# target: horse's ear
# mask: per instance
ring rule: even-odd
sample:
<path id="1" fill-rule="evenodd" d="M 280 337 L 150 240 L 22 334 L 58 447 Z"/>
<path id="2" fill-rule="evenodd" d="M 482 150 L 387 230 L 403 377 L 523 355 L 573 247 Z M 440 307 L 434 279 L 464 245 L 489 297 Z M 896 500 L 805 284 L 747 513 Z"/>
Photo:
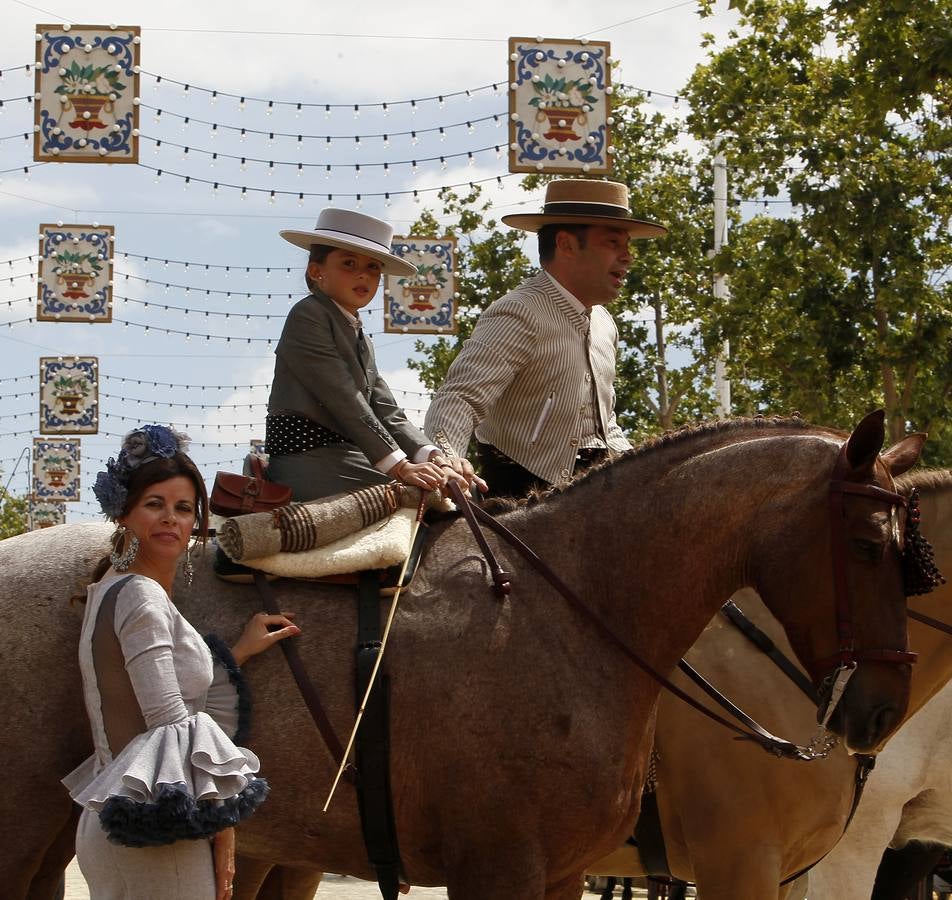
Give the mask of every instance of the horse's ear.
<path id="1" fill-rule="evenodd" d="M 846 454 L 853 476 L 864 477 L 871 472 L 885 439 L 885 412 L 882 408 L 870 413 L 857 425 L 848 439 Z"/>
<path id="2" fill-rule="evenodd" d="M 891 475 L 896 477 L 906 472 L 918 462 L 927 437 L 927 433 L 915 433 L 906 437 L 889 448 L 882 454 L 881 459 L 887 467 Z"/>

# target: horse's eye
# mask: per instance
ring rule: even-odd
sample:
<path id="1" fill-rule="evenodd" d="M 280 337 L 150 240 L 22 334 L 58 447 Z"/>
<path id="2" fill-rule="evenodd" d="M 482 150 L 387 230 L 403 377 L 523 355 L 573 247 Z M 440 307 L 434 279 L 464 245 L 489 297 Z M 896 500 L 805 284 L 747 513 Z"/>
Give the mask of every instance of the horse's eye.
<path id="1" fill-rule="evenodd" d="M 851 543 L 858 558 L 867 561 L 875 562 L 879 561 L 882 557 L 884 549 L 884 545 L 878 542 L 866 539 L 854 538 Z"/>

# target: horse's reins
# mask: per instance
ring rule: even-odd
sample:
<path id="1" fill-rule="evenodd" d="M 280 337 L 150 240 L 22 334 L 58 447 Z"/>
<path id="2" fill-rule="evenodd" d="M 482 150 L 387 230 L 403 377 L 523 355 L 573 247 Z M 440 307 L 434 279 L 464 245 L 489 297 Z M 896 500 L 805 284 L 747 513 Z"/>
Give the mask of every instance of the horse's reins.
<path id="1" fill-rule="evenodd" d="M 729 601 L 721 608 L 721 613 L 758 649 L 766 655 L 805 695 L 815 706 L 819 706 L 819 699 L 812 683 L 779 649 L 769 637 L 751 621 L 733 601 Z M 780 884 L 785 885 L 795 881 L 822 861 L 835 847 L 845 834 L 854 817 L 862 797 L 866 783 L 875 765 L 875 756 L 871 754 L 855 754 L 856 766 L 852 801 L 841 833 L 834 844 L 818 859 L 783 879 Z"/>
<path id="2" fill-rule="evenodd" d="M 478 520 L 492 529 L 524 556 L 529 562 L 568 602 L 578 613 L 584 617 L 610 642 L 623 654 L 665 688 L 704 715 L 739 735 L 743 739 L 753 741 L 776 756 L 793 759 L 810 760 L 817 757 L 813 751 L 772 735 L 723 696 L 686 663 L 682 662 L 692 673 L 691 677 L 698 679 L 720 698 L 720 702 L 752 730 L 747 731 L 705 706 L 672 682 L 643 659 L 619 637 L 551 569 L 534 551 L 512 532 L 479 507 L 471 503 L 454 480 L 447 485 L 453 499 L 476 534 L 479 527 Z M 503 572 L 480 530 L 479 546 L 488 550 L 487 561 L 493 573 Z M 509 592 L 497 589 L 500 594 Z"/>
<path id="3" fill-rule="evenodd" d="M 663 687 L 699 712 L 739 735 L 741 739 L 753 741 L 775 755 L 792 759 L 811 760 L 825 756 L 827 751 L 816 746 L 802 747 L 771 734 L 716 689 L 682 658 L 678 666 L 707 694 L 745 726 L 749 731 L 724 718 L 695 699 L 677 686 L 643 659 L 627 644 L 529 547 L 511 531 L 467 498 L 456 480 L 447 485 L 452 498 L 462 512 L 489 564 L 496 594 L 502 596 L 511 591 L 511 578 L 499 565 L 480 529 L 478 519 L 510 544 L 585 618 L 616 648 Z M 824 729 L 843 694 L 859 660 L 873 660 L 898 664 L 914 663 L 918 655 L 910 651 L 879 648 L 857 650 L 853 636 L 852 615 L 846 571 L 846 538 L 842 526 L 845 494 L 861 495 L 893 506 L 906 506 L 906 497 L 873 485 L 858 484 L 844 480 L 848 464 L 847 443 L 843 443 L 837 458 L 829 487 L 831 538 L 837 629 L 839 651 L 831 657 L 815 661 L 812 668 L 821 670 L 825 662 L 836 666 L 829 678 L 832 683 L 829 701 L 820 727 Z"/>

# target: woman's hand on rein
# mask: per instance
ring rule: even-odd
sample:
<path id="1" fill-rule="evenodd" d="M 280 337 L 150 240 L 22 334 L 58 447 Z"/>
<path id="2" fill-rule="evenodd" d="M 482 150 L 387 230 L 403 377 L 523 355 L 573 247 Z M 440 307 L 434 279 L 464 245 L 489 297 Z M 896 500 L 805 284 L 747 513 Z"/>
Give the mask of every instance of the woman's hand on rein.
<path id="1" fill-rule="evenodd" d="M 279 641 L 301 634 L 301 629 L 290 620 L 295 616 L 293 612 L 283 612 L 279 614 L 269 614 L 262 612 L 254 615 L 247 624 L 242 634 L 230 652 L 239 666 L 244 664 L 249 658 L 266 650 Z"/>

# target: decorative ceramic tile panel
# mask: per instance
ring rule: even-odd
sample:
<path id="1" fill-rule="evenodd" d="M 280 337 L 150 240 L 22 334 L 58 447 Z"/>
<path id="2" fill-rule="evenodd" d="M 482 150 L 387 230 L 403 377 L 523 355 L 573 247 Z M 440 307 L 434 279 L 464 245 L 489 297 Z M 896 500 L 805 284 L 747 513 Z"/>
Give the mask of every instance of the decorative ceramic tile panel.
<path id="1" fill-rule="evenodd" d="M 38 500 L 65 501 L 78 501 L 80 497 L 80 439 L 33 438 L 33 464 L 32 495 Z"/>
<path id="2" fill-rule="evenodd" d="M 524 38 L 509 38 L 509 79 L 509 171 L 603 175 L 611 171 L 611 95 L 610 46 L 609 42 Z"/>
<path id="3" fill-rule="evenodd" d="M 46 500 L 39 500 L 31 495 L 28 502 L 28 530 L 33 531 L 65 523 L 66 519 L 66 512 L 65 503 Z"/>
<path id="4" fill-rule="evenodd" d="M 40 357 L 40 434 L 98 434 L 99 414 L 99 394 L 98 361 L 97 357 Z"/>
<path id="5" fill-rule="evenodd" d="M 398 237 L 393 238 L 391 248 L 393 253 L 416 266 L 418 272 L 413 276 L 387 276 L 385 285 L 384 330 L 390 333 L 456 334 L 455 316 L 458 297 L 456 286 L 456 241 L 452 238 Z"/>
<path id="6" fill-rule="evenodd" d="M 107 323 L 112 319 L 112 307 L 114 226 L 45 224 L 40 226 L 37 321 L 57 321 Z"/>
<path id="7" fill-rule="evenodd" d="M 139 26 L 70 25 L 37 25 L 36 33 L 34 156 L 35 161 L 138 163 L 139 76 L 138 72 L 140 33 Z"/>

